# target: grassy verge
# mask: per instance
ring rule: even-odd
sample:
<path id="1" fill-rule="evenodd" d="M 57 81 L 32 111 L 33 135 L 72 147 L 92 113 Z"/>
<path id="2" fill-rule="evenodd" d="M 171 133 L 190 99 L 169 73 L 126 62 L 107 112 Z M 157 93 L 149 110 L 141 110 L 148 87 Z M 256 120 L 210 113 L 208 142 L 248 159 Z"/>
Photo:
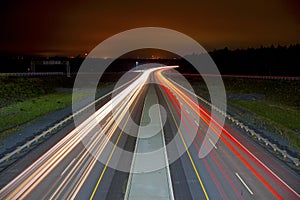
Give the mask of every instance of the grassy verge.
<path id="1" fill-rule="evenodd" d="M 21 77 L 4 76 L 0 76 L 0 139 L 4 136 L 16 131 L 20 130 L 19 126 L 37 118 L 56 110 L 64 108 L 72 104 L 72 89 L 75 77 L 70 78 L 62 77 L 29 77 L 25 78 Z M 91 95 L 90 92 L 84 92 L 80 93 L 76 93 L 75 101 L 86 98 Z M 101 82 L 98 86 L 98 90 L 108 87 L 111 83 L 105 83 Z"/>
<path id="2" fill-rule="evenodd" d="M 71 104 L 72 100 L 72 93 L 53 93 L 37 97 L 35 97 L 23 102 L 14 103 L 0 109 L 0 119 L 1 117 L 0 126 L 0 131 L 4 131 L 5 134 L 7 134 L 15 129 L 19 125 L 23 124 L 36 118 L 44 115 L 52 111 L 56 110 L 61 109 Z"/>
<path id="3" fill-rule="evenodd" d="M 224 78 L 224 82 L 227 94 L 243 94 L 256 93 L 265 95 L 267 102 L 272 102 L 276 104 L 276 105 L 287 106 L 293 109 L 300 109 L 300 81 L 276 80 L 264 80 L 258 79 L 236 78 Z"/>
<path id="4" fill-rule="evenodd" d="M 41 116 L 55 110 L 63 108 L 71 103 L 71 93 L 57 93 L 56 90 L 57 87 L 71 87 L 73 80 L 69 78 L 63 77 L 44 77 L 42 78 L 38 77 L 26 78 L 22 77 L 4 76 L 0 76 L 0 120 L 0 136 L 3 136 L 19 130 L 19 125 L 23 124 L 31 120 Z"/>
<path id="5" fill-rule="evenodd" d="M 56 110 L 62 109 L 72 104 L 72 92 L 57 92 L 37 97 L 31 98 L 25 101 L 11 104 L 7 106 L 0 108 L 0 119 L 2 119 L 0 122 L 0 137 L 11 133 L 19 130 L 18 126 L 42 116 Z M 92 94 L 89 92 L 76 93 L 74 101 L 75 103 L 88 97 Z"/>
<path id="6" fill-rule="evenodd" d="M 249 101 L 243 100 L 230 100 L 229 102 L 235 105 L 254 113 L 261 117 L 264 122 L 270 126 L 275 128 L 277 133 L 283 135 L 288 140 L 291 145 L 300 149 L 300 139 L 299 135 L 300 125 L 300 113 L 298 109 L 294 107 L 287 106 L 282 104 L 275 103 L 267 100 L 253 100 Z"/>
<path id="7" fill-rule="evenodd" d="M 258 126 L 257 128 L 274 134 L 274 138 L 278 138 L 279 135 L 284 137 L 288 144 L 300 150 L 300 81 L 278 80 L 235 78 L 225 77 L 223 79 L 227 95 L 232 94 L 242 97 L 238 100 L 229 100 L 228 102 L 244 110 L 248 111 L 249 115 L 233 108 L 232 112 L 242 119 L 250 123 L 252 123 Z M 192 84 L 196 92 L 201 96 L 208 97 L 209 95 L 207 90 L 205 87 L 205 82 L 200 79 L 202 78 L 191 76 L 185 76 Z M 264 99 L 248 100 L 243 99 L 243 94 L 259 94 L 263 95 Z M 256 116 L 250 114 L 254 113 Z"/>
<path id="8" fill-rule="evenodd" d="M 292 146 L 300 150 L 300 139 L 299 135 L 300 125 L 300 81 L 276 80 L 245 79 L 237 78 L 225 78 L 224 81 L 227 94 L 243 94 L 256 93 L 265 95 L 265 99 L 257 100 L 230 100 L 229 102 L 239 107 L 256 114 L 267 126 L 272 127 L 272 132 L 282 135 L 288 142 Z"/>

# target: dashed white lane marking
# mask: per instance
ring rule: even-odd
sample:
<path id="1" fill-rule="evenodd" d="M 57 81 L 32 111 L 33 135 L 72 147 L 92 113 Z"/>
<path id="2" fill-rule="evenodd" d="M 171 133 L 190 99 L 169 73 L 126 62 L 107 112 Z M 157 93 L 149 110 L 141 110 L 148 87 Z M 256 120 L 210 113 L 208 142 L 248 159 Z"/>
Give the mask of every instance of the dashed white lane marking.
<path id="1" fill-rule="evenodd" d="M 215 149 L 217 149 L 216 145 L 214 144 L 210 138 L 209 137 L 209 142 L 212 144 Z"/>
<path id="2" fill-rule="evenodd" d="M 241 182 L 246 188 L 249 192 L 252 196 L 253 194 L 253 193 L 249 187 L 248 186 L 239 175 L 237 172 L 235 174 Z"/>

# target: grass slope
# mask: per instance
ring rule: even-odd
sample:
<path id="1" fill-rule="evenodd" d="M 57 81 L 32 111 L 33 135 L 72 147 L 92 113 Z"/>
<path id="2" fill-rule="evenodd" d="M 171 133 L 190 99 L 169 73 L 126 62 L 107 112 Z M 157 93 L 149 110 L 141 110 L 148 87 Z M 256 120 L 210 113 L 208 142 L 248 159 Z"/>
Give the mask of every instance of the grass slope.
<path id="1" fill-rule="evenodd" d="M 14 128 L 19 125 L 23 124 L 36 118 L 44 115 L 52 111 L 56 110 L 61 109 L 71 104 L 72 100 L 72 93 L 53 93 L 37 97 L 35 97 L 25 101 L 11 104 L 0 109 L 0 119 L 1 117 L 0 126 L 0 131 L 9 129 Z"/>

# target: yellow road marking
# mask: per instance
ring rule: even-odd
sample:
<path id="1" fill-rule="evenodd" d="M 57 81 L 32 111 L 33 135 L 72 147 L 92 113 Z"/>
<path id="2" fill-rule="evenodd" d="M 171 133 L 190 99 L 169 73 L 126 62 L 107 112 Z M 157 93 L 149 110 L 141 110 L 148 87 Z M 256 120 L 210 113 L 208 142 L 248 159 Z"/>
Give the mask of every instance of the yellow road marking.
<path id="1" fill-rule="evenodd" d="M 130 113 L 130 114 L 127 118 L 117 139 L 115 144 L 114 145 L 113 150 L 112 150 L 108 159 L 105 165 L 103 170 L 102 170 L 101 174 L 93 191 L 91 197 L 90 195 L 90 200 L 92 200 L 93 199 L 97 189 L 98 189 L 100 183 L 102 179 L 107 168 L 108 163 L 109 163 L 113 155 L 117 145 L 123 133 L 123 129 L 124 129 L 127 123 L 130 118 L 132 112 L 133 112 L 133 108 L 131 112 Z M 137 102 L 135 102 L 133 106 L 134 108 Z"/>
<path id="2" fill-rule="evenodd" d="M 204 193 L 206 199 L 209 200 L 209 198 L 207 194 L 206 190 L 202 181 L 199 173 L 195 165 L 191 155 L 189 151 L 185 141 L 182 134 L 181 130 L 180 130 L 175 118 L 175 117 L 172 111 L 171 110 L 169 103 L 167 101 L 166 97 L 163 95 L 162 95 L 164 99 L 167 104 L 168 108 L 169 109 L 174 122 L 179 133 L 185 148 L 188 156 L 190 160 L 197 177 L 197 178 Z"/>

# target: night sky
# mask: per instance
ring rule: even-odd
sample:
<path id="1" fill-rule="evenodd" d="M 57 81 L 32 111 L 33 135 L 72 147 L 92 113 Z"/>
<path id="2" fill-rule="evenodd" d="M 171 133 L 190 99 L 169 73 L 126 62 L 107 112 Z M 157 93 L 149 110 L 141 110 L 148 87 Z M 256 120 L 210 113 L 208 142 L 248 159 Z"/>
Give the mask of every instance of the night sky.
<path id="1" fill-rule="evenodd" d="M 130 0 L 124 1 L 110 0 L 106 1 L 92 0 L 45 0 L 2 0 L 0 7 L 0 53 L 36 55 L 52 56 L 56 55 L 65 56 L 74 56 L 88 52 L 105 39 L 122 31 L 133 28 L 150 26 L 170 28 L 186 34 L 192 37 L 208 50 L 218 49 L 228 47 L 233 49 L 237 48 L 258 47 L 262 45 L 286 45 L 300 43 L 300 5 L 298 0 L 270 0 L 266 1 L 260 0 L 251 0 L 247 1 L 235 0 L 192 1 L 188 0 L 180 1 L 154 1 L 143 0 L 135 1 Z"/>

